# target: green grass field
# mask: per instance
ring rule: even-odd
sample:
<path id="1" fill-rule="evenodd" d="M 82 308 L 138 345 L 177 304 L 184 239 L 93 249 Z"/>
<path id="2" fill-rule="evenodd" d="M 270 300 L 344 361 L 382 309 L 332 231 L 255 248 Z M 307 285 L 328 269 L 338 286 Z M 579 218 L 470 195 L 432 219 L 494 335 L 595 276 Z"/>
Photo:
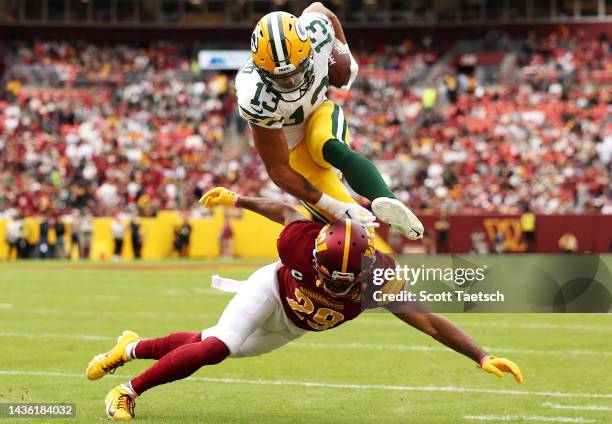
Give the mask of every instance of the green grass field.
<path id="1" fill-rule="evenodd" d="M 230 359 L 219 365 L 203 368 L 190 379 L 152 389 L 137 400 L 136 422 L 151 423 L 339 423 L 386 422 L 409 423 L 542 422 L 612 423 L 612 315 L 478 314 L 447 315 L 495 355 L 509 357 L 521 366 L 526 382 L 518 386 L 510 376 L 499 379 L 478 369 L 471 361 L 449 350 L 386 313 L 368 313 L 334 330 L 308 335 L 271 354 L 249 359 Z M 214 324 L 230 296 L 210 288 L 210 278 L 213 273 L 243 279 L 262 263 L 252 262 L 171 262 L 130 264 L 0 263 L 0 402 L 76 402 L 77 419 L 0 420 L 4 422 L 105 422 L 103 401 L 107 391 L 151 365 L 152 361 L 133 361 L 100 381 L 90 382 L 84 376 L 85 367 L 93 355 L 109 349 L 123 329 L 132 329 L 144 337 L 155 337 L 181 330 L 197 331 Z"/>

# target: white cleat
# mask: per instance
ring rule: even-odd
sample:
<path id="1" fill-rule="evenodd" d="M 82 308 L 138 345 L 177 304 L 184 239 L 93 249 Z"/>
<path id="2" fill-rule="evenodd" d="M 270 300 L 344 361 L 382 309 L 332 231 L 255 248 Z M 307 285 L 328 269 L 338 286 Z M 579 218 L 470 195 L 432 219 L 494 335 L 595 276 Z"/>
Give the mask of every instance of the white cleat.
<path id="1" fill-rule="evenodd" d="M 385 223 L 398 230 L 409 239 L 414 240 L 421 239 L 424 233 L 424 229 L 423 225 L 420 221 L 403 203 L 396 199 L 380 197 L 374 200 L 371 205 L 372 210 L 375 216 Z"/>

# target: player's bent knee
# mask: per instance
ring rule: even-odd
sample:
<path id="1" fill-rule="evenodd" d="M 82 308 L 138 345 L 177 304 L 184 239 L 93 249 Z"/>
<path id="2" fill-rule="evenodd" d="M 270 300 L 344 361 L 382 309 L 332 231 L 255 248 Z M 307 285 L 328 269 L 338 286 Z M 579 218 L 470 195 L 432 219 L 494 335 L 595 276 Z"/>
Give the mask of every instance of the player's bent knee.
<path id="1" fill-rule="evenodd" d="M 224 342 L 219 339 L 212 336 L 208 337 L 202 341 L 202 350 L 203 350 L 205 359 L 203 365 L 213 365 L 217 364 L 221 362 L 229 356 L 230 352 L 229 348 Z"/>
<path id="2" fill-rule="evenodd" d="M 214 339 L 219 341 L 229 350 L 229 354 L 233 354 L 238 351 L 241 345 L 243 344 L 245 337 L 241 337 L 240 335 L 235 332 L 224 330 L 218 326 L 214 326 L 203 331 L 201 337 L 203 342 L 208 339 Z"/>
<path id="3" fill-rule="evenodd" d="M 324 145 L 322 151 L 322 158 L 337 169 L 342 169 L 344 164 L 349 160 L 350 160 L 352 155 L 357 154 L 344 143 L 336 139 L 329 139 Z"/>
<path id="4" fill-rule="evenodd" d="M 324 153 L 324 148 L 327 143 L 333 139 L 328 139 L 329 135 L 323 134 L 317 138 L 325 141 L 311 142 L 307 143 L 307 150 L 309 155 L 314 163 L 319 166 L 323 168 L 328 169 L 332 167 L 332 164 L 326 160 Z"/>

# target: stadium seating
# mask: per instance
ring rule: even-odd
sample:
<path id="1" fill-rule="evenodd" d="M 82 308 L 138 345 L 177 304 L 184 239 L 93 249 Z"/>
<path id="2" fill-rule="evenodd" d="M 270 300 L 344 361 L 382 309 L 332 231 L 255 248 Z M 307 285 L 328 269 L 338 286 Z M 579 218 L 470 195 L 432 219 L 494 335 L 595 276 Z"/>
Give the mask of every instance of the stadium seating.
<path id="1" fill-rule="evenodd" d="M 62 212 L 85 208 L 97 216 L 112 216 L 122 211 L 149 217 L 164 209 L 191 209 L 201 192 L 218 184 L 246 194 L 280 194 L 270 182 L 254 149 L 247 143 L 249 131 L 234 109 L 233 81 L 224 74 L 201 73 L 189 50 L 174 43 L 155 43 L 146 47 L 122 46 L 107 47 L 75 42 L 38 42 L 15 45 L 5 76 L 4 94 L 0 106 L 0 210 L 18 209 L 27 215 L 43 214 L 52 209 Z M 412 88 L 437 57 L 433 53 L 415 52 L 409 44 L 356 54 L 361 66 L 361 76 L 350 93 L 331 94 L 350 118 L 353 147 L 371 158 L 398 165 L 386 168 L 393 190 L 414 209 L 424 213 L 440 211 L 470 213 L 490 212 L 517 213 L 528 207 L 539 213 L 612 212 L 609 188 L 612 150 L 609 115 L 610 91 L 583 84 L 584 73 L 598 73 L 605 83 L 611 74 L 610 47 L 608 40 L 553 35 L 537 39 L 527 39 L 519 62 L 523 78 L 500 87 L 483 87 L 476 79 L 458 75 L 456 91 L 450 101 L 424 113 L 421 98 Z M 440 84 L 440 97 L 448 93 Z"/>

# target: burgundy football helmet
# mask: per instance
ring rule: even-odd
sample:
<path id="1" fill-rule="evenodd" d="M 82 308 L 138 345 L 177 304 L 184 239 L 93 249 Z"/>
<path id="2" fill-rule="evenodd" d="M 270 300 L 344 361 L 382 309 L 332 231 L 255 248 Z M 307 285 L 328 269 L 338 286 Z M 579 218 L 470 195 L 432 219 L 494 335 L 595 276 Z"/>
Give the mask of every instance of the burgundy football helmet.
<path id="1" fill-rule="evenodd" d="M 340 219 L 324 226 L 317 236 L 313 253 L 313 265 L 325 290 L 333 296 L 345 296 L 350 294 L 356 283 L 360 282 L 362 277 L 370 270 L 375 260 L 375 251 L 372 234 L 359 221 L 348 219 Z"/>

